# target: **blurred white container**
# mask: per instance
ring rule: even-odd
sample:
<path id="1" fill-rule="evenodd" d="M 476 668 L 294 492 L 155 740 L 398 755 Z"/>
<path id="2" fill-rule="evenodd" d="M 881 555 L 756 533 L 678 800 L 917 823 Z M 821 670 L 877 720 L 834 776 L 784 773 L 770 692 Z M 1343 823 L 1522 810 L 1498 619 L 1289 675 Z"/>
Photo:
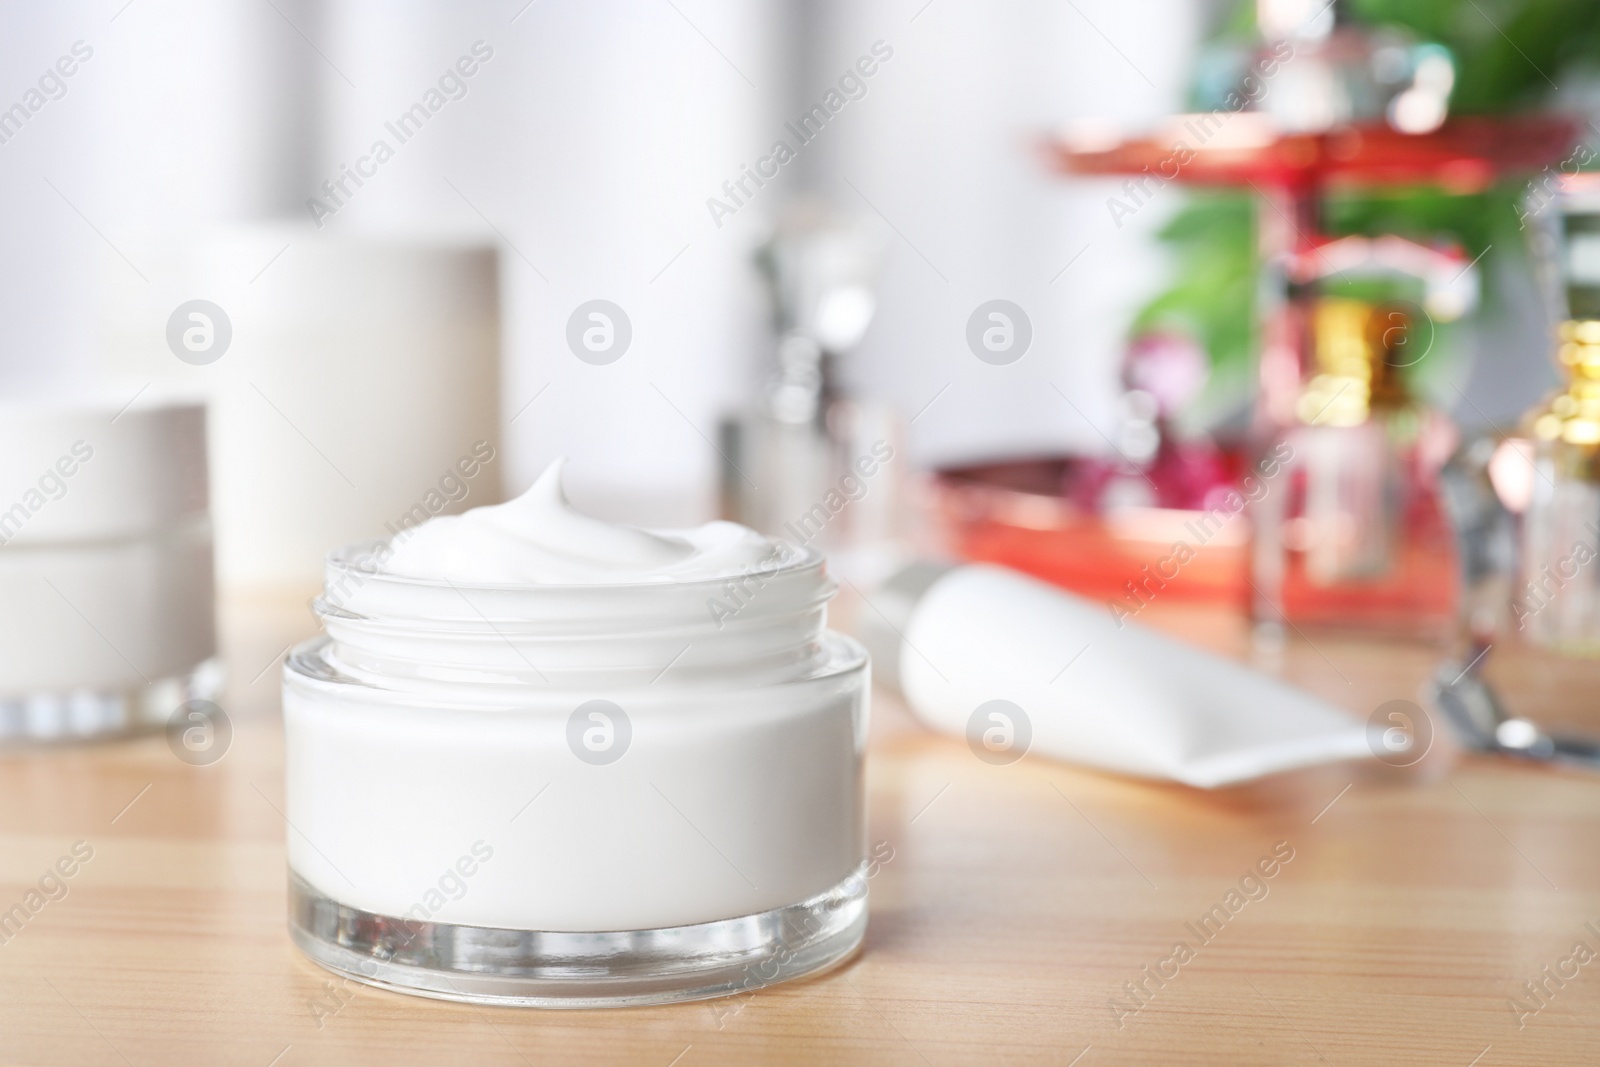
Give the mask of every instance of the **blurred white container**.
<path id="1" fill-rule="evenodd" d="M 219 579 L 225 587 L 315 586 L 328 547 L 376 536 L 425 516 L 499 500 L 499 326 L 496 252 L 479 244 L 369 239 L 335 235 L 306 223 L 231 227 L 148 245 L 148 285 L 113 274 L 103 320 L 105 366 L 132 390 L 147 382 L 187 382 L 210 395 L 213 413 L 212 452 Z M 197 298 L 212 302 L 226 315 L 227 329 L 214 322 L 215 344 L 231 333 L 226 350 L 189 356 L 213 361 L 191 366 L 168 345 L 168 323 L 179 306 Z"/>
<path id="2" fill-rule="evenodd" d="M 187 700 L 213 698 L 221 681 L 215 658 L 212 552 L 205 457 L 205 408 L 199 399 L 144 394 L 135 400 L 85 389 L 0 402 L 0 605 L 0 741 L 96 737 L 160 725 Z"/>

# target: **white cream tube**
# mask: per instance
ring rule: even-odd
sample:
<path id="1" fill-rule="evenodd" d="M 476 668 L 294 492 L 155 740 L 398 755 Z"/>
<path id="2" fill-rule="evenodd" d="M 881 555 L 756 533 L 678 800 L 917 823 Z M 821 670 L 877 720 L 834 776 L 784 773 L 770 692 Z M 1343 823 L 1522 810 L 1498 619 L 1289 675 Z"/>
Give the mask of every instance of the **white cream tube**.
<path id="1" fill-rule="evenodd" d="M 1120 623 L 1102 606 L 1006 568 L 967 564 L 941 573 L 925 566 L 906 570 L 873 599 L 899 632 L 887 664 L 878 648 L 879 676 L 897 676 L 909 704 L 919 717 L 936 729 L 965 736 L 976 754 L 995 763 L 1009 762 L 1029 751 L 1107 770 L 1213 788 L 1307 765 L 1370 755 L 1365 725 L 1334 707 L 1264 675 L 1128 621 Z"/>

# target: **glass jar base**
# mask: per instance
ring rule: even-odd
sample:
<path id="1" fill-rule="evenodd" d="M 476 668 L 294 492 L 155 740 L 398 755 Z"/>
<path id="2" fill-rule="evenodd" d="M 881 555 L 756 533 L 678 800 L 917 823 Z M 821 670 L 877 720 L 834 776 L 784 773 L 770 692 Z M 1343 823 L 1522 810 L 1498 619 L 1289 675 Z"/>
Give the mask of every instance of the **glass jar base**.
<path id="1" fill-rule="evenodd" d="M 763 913 L 680 927 L 610 932 L 554 932 L 478 927 L 410 920 L 367 912 L 329 899 L 291 871 L 289 928 L 294 943 L 321 967 L 368 985 L 438 999 L 505 1006 L 584 1008 L 654 1005 L 742 994 L 830 968 L 851 956 L 863 939 L 867 918 L 867 883 L 859 872 L 809 900 Z"/>
<path id="2" fill-rule="evenodd" d="M 190 700 L 216 700 L 223 690 L 223 667 L 220 658 L 210 658 L 183 674 L 158 679 L 124 689 L 39 692 L 0 697 L 0 746 L 99 741 L 157 731 L 167 727 L 172 714 Z"/>

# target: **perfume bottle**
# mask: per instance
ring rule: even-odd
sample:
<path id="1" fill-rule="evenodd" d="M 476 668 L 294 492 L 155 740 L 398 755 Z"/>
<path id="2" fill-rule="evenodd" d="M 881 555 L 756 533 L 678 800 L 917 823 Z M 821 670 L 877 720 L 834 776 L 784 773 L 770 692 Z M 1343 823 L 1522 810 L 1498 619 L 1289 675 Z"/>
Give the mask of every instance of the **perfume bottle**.
<path id="1" fill-rule="evenodd" d="M 1438 491 L 1438 472 L 1454 449 L 1457 434 L 1446 416 L 1414 395 L 1401 372 L 1408 363 L 1417 308 L 1407 305 L 1326 296 L 1312 301 L 1309 327 L 1313 363 L 1298 395 L 1292 424 L 1279 430 L 1266 453 L 1272 460 L 1252 501 L 1252 616 L 1265 631 L 1303 625 L 1349 628 L 1434 638 L 1449 634 L 1454 617 L 1454 556 L 1452 535 Z"/>
<path id="2" fill-rule="evenodd" d="M 1347 124 L 1385 123 L 1403 134 L 1431 133 L 1445 122 L 1456 77 L 1456 62 L 1446 47 L 1390 27 L 1364 25 L 1355 18 L 1345 0 L 1257 0 L 1255 18 L 1260 41 L 1248 49 L 1233 42 L 1208 49 L 1200 57 L 1196 99 L 1202 109 L 1253 110 L 1267 115 L 1275 129 L 1288 133 L 1319 134 Z"/>
<path id="3" fill-rule="evenodd" d="M 1518 579 L 1512 605 L 1515 630 L 1531 644 L 1565 654 L 1600 656 L 1600 421 L 1600 175 L 1563 176 L 1557 195 L 1559 210 L 1544 229 L 1547 277 L 1556 283 L 1553 294 L 1558 317 L 1556 361 L 1565 383 L 1525 416 L 1517 445 L 1528 463 Z"/>
<path id="4" fill-rule="evenodd" d="M 803 201 L 790 205 L 757 257 L 773 300 L 777 353 L 755 406 L 724 419 L 720 428 L 722 516 L 797 545 L 811 545 L 827 551 L 837 572 L 871 581 L 882 569 L 898 565 L 906 461 L 901 418 L 891 407 L 847 394 L 840 365 L 862 341 L 876 309 L 875 286 L 882 258 L 882 235 L 862 221 L 842 216 L 819 202 Z"/>

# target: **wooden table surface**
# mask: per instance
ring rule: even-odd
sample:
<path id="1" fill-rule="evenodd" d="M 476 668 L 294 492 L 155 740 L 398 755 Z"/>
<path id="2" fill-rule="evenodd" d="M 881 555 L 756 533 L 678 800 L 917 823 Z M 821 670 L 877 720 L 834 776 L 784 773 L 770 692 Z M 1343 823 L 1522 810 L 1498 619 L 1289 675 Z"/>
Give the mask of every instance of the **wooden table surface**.
<path id="1" fill-rule="evenodd" d="M 922 732 L 890 696 L 876 697 L 870 765 L 871 838 L 894 853 L 871 881 L 871 921 L 863 953 L 833 973 L 731 1000 L 588 1013 L 485 1009 L 366 989 L 334 997 L 329 979 L 287 940 L 278 659 L 285 644 L 311 627 L 302 598 L 260 597 L 229 602 L 224 627 L 234 739 L 220 763 L 194 768 L 174 758 L 163 739 L 0 754 L 0 911 L 11 907 L 79 840 L 94 854 L 0 954 L 0 1064 L 517 1064 L 618 1062 L 658 1067 L 761 1063 L 898 1064 L 1186 1064 L 1475 1065 L 1600 1064 L 1600 959 L 1580 966 L 1573 946 L 1600 947 L 1600 777 L 1460 755 L 1442 738 L 1415 768 L 1339 764 L 1212 793 L 1100 775 L 1033 757 L 999 768 L 975 759 L 962 742 Z M 1422 647 L 1321 637 L 1293 642 L 1271 668 L 1363 716 L 1388 699 L 1414 697 L 1436 654 Z M 1539 664 L 1499 656 L 1495 668 L 1528 713 L 1600 730 L 1594 667 Z M 1294 854 L 1208 943 L 1189 929 L 1276 847 Z M 1243 624 L 1219 613 L 1151 610 L 1154 623 L 1231 654 L 1246 654 Z M 1180 940 L 1194 949 L 1185 963 L 1166 962 Z M 1158 986 L 1144 968 L 1178 972 Z M 1123 984 L 1142 981 L 1147 992 L 1136 1002 Z M 1523 986 L 1544 981 L 1542 1006 Z"/>

